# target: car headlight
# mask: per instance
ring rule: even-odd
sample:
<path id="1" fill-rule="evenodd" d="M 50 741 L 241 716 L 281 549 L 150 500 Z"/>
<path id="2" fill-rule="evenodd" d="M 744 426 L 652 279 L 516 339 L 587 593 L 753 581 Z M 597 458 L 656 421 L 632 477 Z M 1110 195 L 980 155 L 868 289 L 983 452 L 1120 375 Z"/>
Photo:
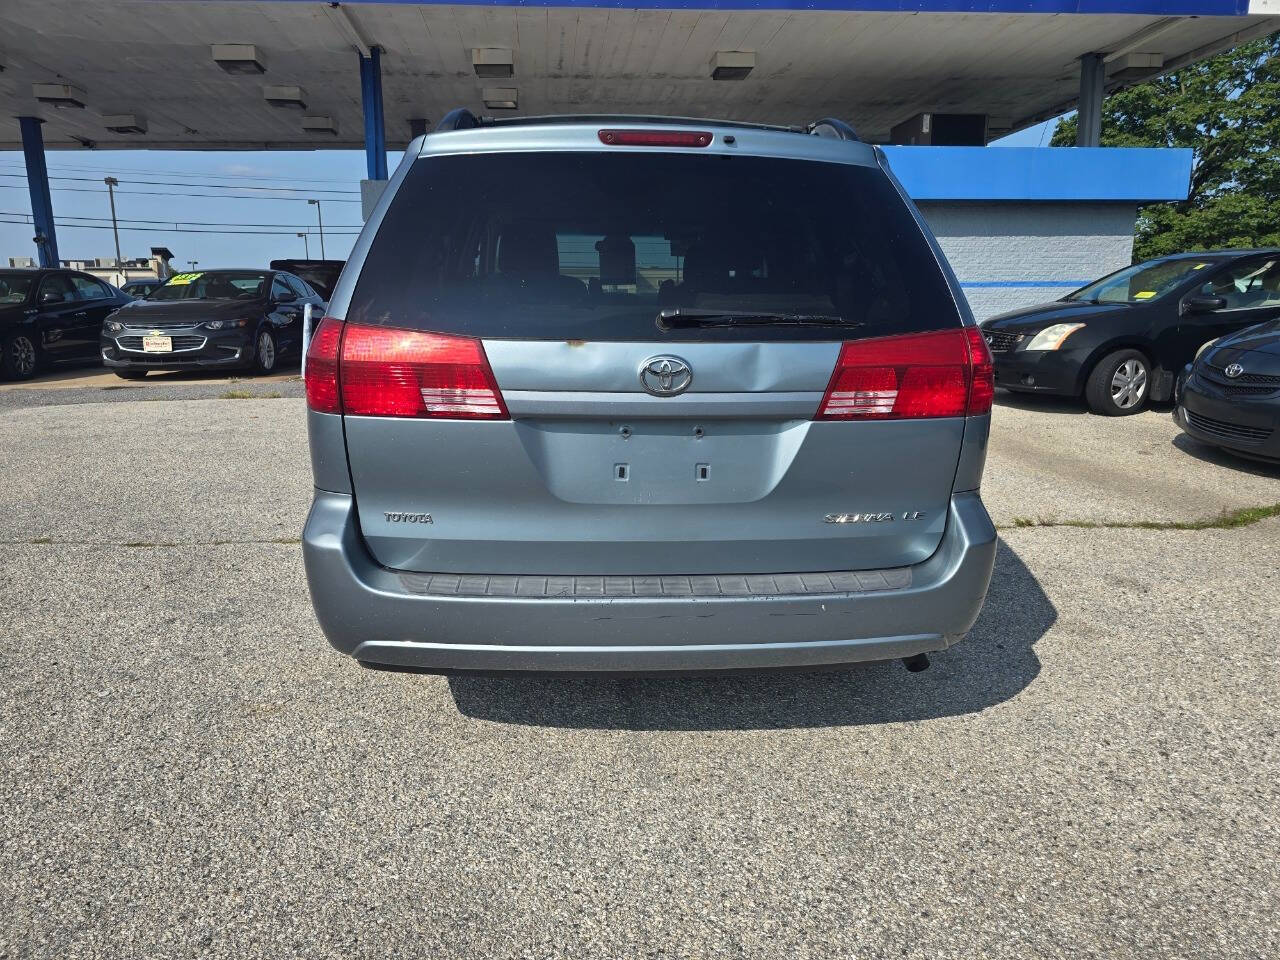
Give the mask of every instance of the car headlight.
<path id="1" fill-rule="evenodd" d="M 205 329 L 212 330 L 232 329 L 239 327 L 245 327 L 250 322 L 248 318 L 238 318 L 240 319 L 206 321 L 200 325 Z"/>
<path id="2" fill-rule="evenodd" d="M 1030 351 L 1041 350 L 1057 350 L 1075 332 L 1085 327 L 1085 323 L 1061 323 L 1048 326 L 1037 333 L 1031 340 L 1025 349 Z"/>
<path id="3" fill-rule="evenodd" d="M 105 323 L 107 330 L 112 333 L 120 333 L 125 329 L 124 325 L 118 321 L 109 319 Z"/>
<path id="4" fill-rule="evenodd" d="M 1193 359 L 1193 364 L 1198 361 L 1202 354 L 1206 352 L 1211 347 L 1219 342 L 1223 338 L 1219 337 L 1206 342 L 1199 347 Z"/>

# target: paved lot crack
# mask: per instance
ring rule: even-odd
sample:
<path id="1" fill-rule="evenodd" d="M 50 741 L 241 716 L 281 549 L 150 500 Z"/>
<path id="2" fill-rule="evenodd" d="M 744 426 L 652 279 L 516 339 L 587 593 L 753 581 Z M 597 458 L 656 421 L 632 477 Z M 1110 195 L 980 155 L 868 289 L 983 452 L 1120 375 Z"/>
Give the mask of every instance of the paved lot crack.
<path id="1" fill-rule="evenodd" d="M 1044 527 L 1071 527 L 1085 529 L 1205 530 L 1237 528 L 1251 525 L 1269 518 L 1280 516 L 1280 503 L 1269 505 L 1243 508 L 1232 511 L 1225 511 L 1215 516 L 1191 521 L 1089 521 L 1085 520 L 1015 517 L 1011 524 L 998 524 L 996 528 L 1001 530 Z"/>

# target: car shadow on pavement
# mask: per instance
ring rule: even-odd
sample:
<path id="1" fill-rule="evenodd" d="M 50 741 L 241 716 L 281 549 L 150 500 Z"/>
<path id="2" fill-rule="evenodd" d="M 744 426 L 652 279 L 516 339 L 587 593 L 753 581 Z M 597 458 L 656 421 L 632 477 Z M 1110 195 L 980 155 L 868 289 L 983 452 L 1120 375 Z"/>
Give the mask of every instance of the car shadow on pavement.
<path id="1" fill-rule="evenodd" d="M 1180 433 L 1171 440 L 1172 445 L 1181 451 L 1204 462 L 1260 477 L 1274 478 L 1280 476 L 1280 464 L 1274 465 L 1237 456 L 1197 440 L 1184 433 Z"/>
<path id="2" fill-rule="evenodd" d="M 656 677 L 449 676 L 449 685 L 459 712 L 469 717 L 497 722 L 565 728 L 690 731 L 772 729 L 858 725 L 931 719 L 975 712 L 1015 697 L 1038 676 L 1040 665 L 1033 647 L 1057 619 L 1056 610 L 1029 569 L 1002 538 L 999 545 L 995 573 L 983 611 L 969 636 L 951 649 L 933 656 L 930 670 L 910 674 L 899 661 L 877 663 L 824 672 L 756 672 L 740 675 Z"/>
<path id="3" fill-rule="evenodd" d="M 996 389 L 994 400 L 996 406 L 1003 406 L 1033 412 L 1058 413 L 1076 416 L 1085 416 L 1090 413 L 1082 398 L 1040 394 L 1018 393 L 1003 389 Z"/>
<path id="4" fill-rule="evenodd" d="M 1094 416 L 1086 405 L 1083 397 L 1070 397 L 1042 394 L 1020 393 L 1001 388 L 995 392 L 995 405 L 1033 412 L 1061 414 L 1075 416 Z M 1173 410 L 1172 402 L 1158 402 L 1152 401 L 1147 408 L 1157 413 L 1166 413 Z"/>

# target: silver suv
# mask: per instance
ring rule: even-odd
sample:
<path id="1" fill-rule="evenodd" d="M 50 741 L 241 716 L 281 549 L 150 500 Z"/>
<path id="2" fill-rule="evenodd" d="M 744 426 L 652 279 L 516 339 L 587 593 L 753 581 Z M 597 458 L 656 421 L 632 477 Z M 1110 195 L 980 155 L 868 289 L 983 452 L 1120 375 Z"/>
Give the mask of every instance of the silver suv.
<path id="1" fill-rule="evenodd" d="M 992 574 L 996 534 L 979 496 L 993 388 L 990 356 L 942 253 L 878 151 L 837 120 L 795 129 L 679 119 L 572 117 L 493 122 L 454 110 L 435 132 L 413 141 L 355 247 L 310 346 L 305 375 L 315 495 L 302 543 L 318 621 L 335 647 L 367 663 L 441 670 L 664 671 L 825 665 L 902 657 L 913 670 L 968 631 L 979 611 Z"/>

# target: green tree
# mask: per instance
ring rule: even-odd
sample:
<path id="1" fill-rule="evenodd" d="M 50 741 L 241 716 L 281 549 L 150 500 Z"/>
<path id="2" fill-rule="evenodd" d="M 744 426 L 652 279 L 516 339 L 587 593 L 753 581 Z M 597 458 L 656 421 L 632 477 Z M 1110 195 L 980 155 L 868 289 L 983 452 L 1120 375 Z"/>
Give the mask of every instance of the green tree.
<path id="1" fill-rule="evenodd" d="M 1195 152 L 1190 194 L 1184 203 L 1145 205 L 1139 212 L 1134 253 L 1136 261 L 1179 251 L 1228 247 L 1280 246 L 1280 32 L 1154 80 L 1114 93 L 1104 101 L 1101 142 L 1103 146 L 1191 147 Z M 1051 141 L 1052 146 L 1074 146 L 1077 127 L 1075 115 L 1060 122 Z"/>

